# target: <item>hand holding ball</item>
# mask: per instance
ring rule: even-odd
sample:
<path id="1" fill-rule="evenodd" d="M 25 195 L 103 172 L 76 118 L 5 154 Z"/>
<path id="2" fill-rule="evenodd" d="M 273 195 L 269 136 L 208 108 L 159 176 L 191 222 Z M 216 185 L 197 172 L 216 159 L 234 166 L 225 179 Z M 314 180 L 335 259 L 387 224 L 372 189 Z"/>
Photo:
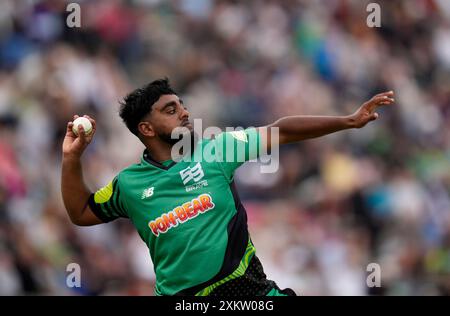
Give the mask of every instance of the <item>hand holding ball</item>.
<path id="1" fill-rule="evenodd" d="M 84 117 L 79 117 L 73 121 L 73 125 L 72 130 L 74 133 L 74 134 L 78 136 L 79 135 L 78 130 L 79 125 L 82 125 L 84 129 L 86 137 L 92 133 L 92 125 L 89 119 L 88 119 Z"/>

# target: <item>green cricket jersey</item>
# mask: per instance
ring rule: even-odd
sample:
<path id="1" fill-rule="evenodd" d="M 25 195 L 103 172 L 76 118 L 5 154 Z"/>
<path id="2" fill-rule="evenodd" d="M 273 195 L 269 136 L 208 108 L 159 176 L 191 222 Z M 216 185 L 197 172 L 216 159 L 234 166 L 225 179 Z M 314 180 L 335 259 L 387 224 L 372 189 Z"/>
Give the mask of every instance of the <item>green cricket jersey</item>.
<path id="1" fill-rule="evenodd" d="M 248 233 L 246 212 L 239 199 L 233 185 L 233 175 L 236 169 L 246 161 L 256 158 L 260 152 L 261 143 L 259 134 L 255 128 L 242 131 L 220 133 L 215 139 L 203 139 L 199 141 L 188 161 L 157 163 L 145 151 L 140 162 L 124 169 L 106 186 L 90 196 L 89 204 L 93 212 L 106 223 L 119 217 L 129 218 L 148 247 L 154 266 L 156 277 L 155 293 L 159 295 L 210 295 L 224 290 L 223 284 L 236 284 L 237 279 L 242 280 L 249 270 L 250 261 L 255 268 L 253 273 L 259 273 L 264 282 L 257 285 L 248 283 L 245 287 L 257 287 L 262 296 L 277 287 L 273 281 L 267 281 L 259 262 L 254 254 L 255 250 Z"/>

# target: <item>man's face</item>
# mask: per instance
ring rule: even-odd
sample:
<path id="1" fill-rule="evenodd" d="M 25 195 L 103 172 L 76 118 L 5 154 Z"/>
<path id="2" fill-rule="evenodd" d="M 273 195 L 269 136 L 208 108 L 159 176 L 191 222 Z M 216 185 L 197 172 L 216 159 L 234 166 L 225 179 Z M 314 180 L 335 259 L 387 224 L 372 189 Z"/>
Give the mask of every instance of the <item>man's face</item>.
<path id="1" fill-rule="evenodd" d="M 192 134 L 193 127 L 189 119 L 189 113 L 184 105 L 182 100 L 180 100 L 178 96 L 173 94 L 171 95 L 162 95 L 157 102 L 153 105 L 152 110 L 147 119 L 151 124 L 156 135 L 166 142 L 173 144 L 177 142 L 177 139 L 171 139 L 171 134 L 174 129 L 178 127 L 186 127 Z"/>

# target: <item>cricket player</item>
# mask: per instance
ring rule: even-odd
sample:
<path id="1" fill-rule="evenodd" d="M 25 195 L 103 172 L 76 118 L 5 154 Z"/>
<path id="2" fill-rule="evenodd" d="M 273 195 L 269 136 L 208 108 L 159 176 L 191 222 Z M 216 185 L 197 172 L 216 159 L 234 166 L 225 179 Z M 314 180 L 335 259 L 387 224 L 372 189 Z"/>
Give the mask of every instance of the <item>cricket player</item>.
<path id="1" fill-rule="evenodd" d="M 121 217 L 129 219 L 149 249 L 156 275 L 155 294 L 160 295 L 270 296 L 297 295 L 290 289 L 280 289 L 274 281 L 267 279 L 248 231 L 246 210 L 238 195 L 233 179 L 236 169 L 246 161 L 257 158 L 262 152 L 270 152 L 271 147 L 318 137 L 346 129 L 359 128 L 378 118 L 377 108 L 394 103 L 392 91 L 377 94 L 349 116 L 296 116 L 284 117 L 267 126 L 230 132 L 223 132 L 210 139 L 195 138 L 188 110 L 167 79 L 159 79 L 137 89 L 124 98 L 120 110 L 120 115 L 127 127 L 146 147 L 139 162 L 120 171 L 106 186 L 92 193 L 84 183 L 82 172 L 82 154 L 95 136 L 96 121 L 87 115 L 93 126 L 93 131 L 86 135 L 81 124 L 78 128 L 78 137 L 73 131 L 73 121 L 68 122 L 63 146 L 62 176 L 61 187 L 63 200 L 70 219 L 75 225 L 90 226 L 109 222 Z M 173 149 L 181 139 L 188 139 L 193 148 L 175 150 L 182 159 L 175 159 Z M 180 129 L 186 131 L 174 139 L 172 132 Z M 277 138 L 273 137 L 272 128 L 277 130 Z"/>

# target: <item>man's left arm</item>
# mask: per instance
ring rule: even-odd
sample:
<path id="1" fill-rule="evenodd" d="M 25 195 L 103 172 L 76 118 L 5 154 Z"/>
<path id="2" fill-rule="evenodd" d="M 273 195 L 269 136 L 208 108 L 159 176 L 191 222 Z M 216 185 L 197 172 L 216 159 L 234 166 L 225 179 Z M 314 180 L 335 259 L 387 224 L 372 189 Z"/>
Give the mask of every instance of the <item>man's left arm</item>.
<path id="1" fill-rule="evenodd" d="M 366 102 L 354 113 L 348 116 L 291 116 L 282 118 L 270 125 L 258 128 L 262 140 L 268 144 L 265 144 L 269 151 L 274 141 L 266 135 L 270 133 L 270 128 L 274 127 L 279 129 L 279 144 L 285 144 L 318 137 L 333 133 L 339 131 L 352 128 L 359 128 L 363 127 L 368 123 L 378 118 L 377 108 L 384 105 L 389 105 L 393 103 L 394 91 L 381 93 L 376 95 Z"/>

